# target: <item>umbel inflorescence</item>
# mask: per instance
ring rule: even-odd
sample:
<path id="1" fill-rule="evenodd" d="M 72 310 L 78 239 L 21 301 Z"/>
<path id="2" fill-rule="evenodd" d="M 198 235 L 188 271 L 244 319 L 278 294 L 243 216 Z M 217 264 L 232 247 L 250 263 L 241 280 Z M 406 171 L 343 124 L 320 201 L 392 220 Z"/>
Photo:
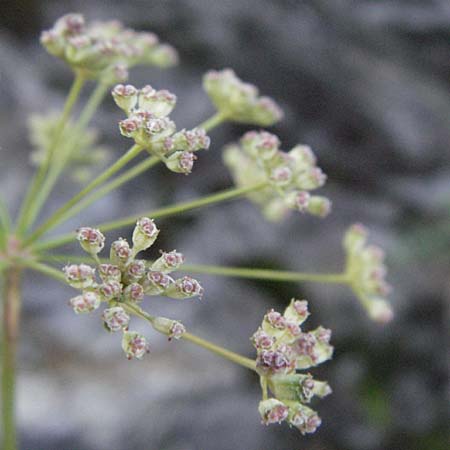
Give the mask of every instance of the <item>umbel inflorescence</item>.
<path id="1" fill-rule="evenodd" d="M 153 245 L 160 232 L 152 218 L 166 217 L 245 196 L 260 208 L 264 217 L 270 220 L 282 220 L 291 210 L 323 218 L 331 212 L 331 200 L 313 192 L 325 185 L 326 177 L 318 165 L 313 151 L 307 145 L 298 145 L 288 151 L 282 151 L 278 136 L 261 129 L 249 131 L 236 143 L 225 147 L 222 157 L 236 186 L 206 196 L 77 230 L 76 237 L 88 255 L 77 264 L 68 264 L 62 273 L 50 263 L 71 260 L 71 256 L 54 253 L 55 249 L 73 241 L 73 233 L 44 238 L 46 234 L 104 196 L 161 162 L 172 172 L 190 174 L 199 151 L 210 148 L 210 130 L 225 122 L 262 127 L 272 126 L 284 117 L 280 106 L 253 85 L 242 81 L 231 69 L 208 71 L 203 78 L 203 87 L 215 109 L 212 116 L 191 129 L 178 128 L 170 116 L 177 102 L 176 94 L 147 84 L 139 89 L 127 82 L 130 68 L 137 65 L 169 67 L 177 63 L 177 54 L 171 46 L 161 43 L 153 33 L 133 31 L 116 21 L 86 24 L 81 14 L 68 14 L 57 21 L 51 29 L 42 34 L 41 41 L 49 53 L 65 61 L 74 72 L 74 79 L 60 117 L 46 114 L 34 117 L 31 128 L 32 142 L 36 148 L 32 158 L 38 169 L 28 188 L 15 224 L 0 200 L 0 273 L 6 280 L 4 350 L 2 354 L 4 449 L 17 450 L 14 422 L 14 357 L 18 332 L 21 272 L 26 268 L 36 270 L 80 290 L 69 302 L 76 314 L 90 313 L 105 305 L 100 317 L 107 331 L 122 333 L 122 347 L 127 357 L 141 359 L 149 350 L 147 337 L 129 328 L 132 315 L 145 320 L 157 331 L 173 339 L 188 341 L 255 372 L 259 377 L 263 393 L 259 409 L 264 424 L 286 422 L 304 434 L 314 432 L 322 421 L 309 404 L 313 397 L 324 397 L 332 391 L 326 382 L 316 380 L 305 371 L 331 358 L 330 330 L 320 327 L 310 331 L 303 331 L 303 324 L 309 315 L 307 301 L 293 299 L 283 314 L 269 310 L 251 340 L 256 350 L 256 359 L 250 359 L 189 333 L 180 321 L 153 315 L 145 309 L 145 296 L 161 296 L 172 299 L 202 298 L 203 288 L 197 280 L 189 276 L 176 277 L 181 267 L 189 272 L 280 281 L 332 283 L 345 285 L 353 291 L 373 320 L 385 324 L 393 318 L 382 250 L 367 243 L 368 232 L 361 224 L 350 226 L 343 239 L 346 260 L 341 273 L 333 274 L 280 271 L 255 268 L 184 265 L 184 256 L 177 251 L 163 252 L 154 262 L 141 259 L 139 254 Z M 126 116 L 117 122 L 120 133 L 132 141 L 132 146 L 102 172 L 98 166 L 107 159 L 105 149 L 97 147 L 96 132 L 88 125 L 108 91 Z M 56 183 L 66 169 L 85 184 L 81 190 L 35 228 L 35 223 Z M 111 244 L 108 258 L 99 257 L 106 244 L 103 232 L 135 225 L 131 242 L 120 238 Z M 73 114 L 81 92 L 93 80 L 96 85 L 77 118 Z M 134 165 L 137 156 L 144 158 Z"/>
<path id="2" fill-rule="evenodd" d="M 87 227 L 80 228 L 77 233 L 77 237 L 83 249 L 97 261 L 96 267 L 86 264 L 70 264 L 63 269 L 69 286 L 82 290 L 81 294 L 71 299 L 70 304 L 77 314 L 89 313 L 99 308 L 103 302 L 108 306 L 101 315 L 106 329 L 111 332 L 123 331 L 122 347 L 129 359 L 134 358 L 141 359 L 149 348 L 145 337 L 129 329 L 130 318 L 127 311 L 143 301 L 145 296 L 162 296 L 174 299 L 184 299 L 203 296 L 203 289 L 198 281 L 188 276 L 176 279 L 171 278 L 171 273 L 179 269 L 184 261 L 184 256 L 175 250 L 168 252 L 162 252 L 160 257 L 147 267 L 146 261 L 135 258 L 139 253 L 151 247 L 157 238 L 159 231 L 153 220 L 143 217 L 138 220 L 133 233 L 132 247 L 123 237 L 111 243 L 109 261 L 100 263 L 98 256 L 104 246 L 105 238 L 99 230 Z M 167 332 L 170 338 L 180 338 L 185 331 L 183 325 L 177 321 L 169 321 Z M 156 318 L 158 324 L 168 319 Z"/>
<path id="3" fill-rule="evenodd" d="M 298 372 L 316 366 L 332 357 L 333 348 L 330 344 L 331 331 L 322 327 L 309 332 L 304 332 L 301 327 L 303 323 L 309 316 L 308 305 L 307 301 L 292 299 L 289 305 L 282 314 L 272 309 L 265 315 L 261 326 L 252 337 L 253 344 L 257 351 L 256 366 L 261 378 L 261 385 L 263 392 L 263 399 L 260 403 L 259 410 L 264 424 L 278 423 L 285 421 L 299 429 L 302 434 L 313 433 L 321 423 L 321 419 L 314 410 L 307 406 L 314 396 L 323 397 L 331 393 L 331 389 L 327 383 L 313 379 L 312 375 Z M 268 397 L 269 390 L 273 393 L 273 397 Z"/>

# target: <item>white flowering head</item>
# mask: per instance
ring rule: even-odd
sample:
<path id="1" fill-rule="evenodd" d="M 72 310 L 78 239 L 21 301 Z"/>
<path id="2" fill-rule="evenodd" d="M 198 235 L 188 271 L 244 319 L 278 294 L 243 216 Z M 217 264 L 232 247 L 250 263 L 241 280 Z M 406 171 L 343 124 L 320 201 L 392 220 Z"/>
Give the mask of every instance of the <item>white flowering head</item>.
<path id="1" fill-rule="evenodd" d="M 205 74 L 203 81 L 204 88 L 212 102 L 219 112 L 226 120 L 243 123 L 261 126 L 269 126 L 279 121 L 283 116 L 282 110 L 272 99 L 260 96 L 258 90 L 254 85 L 241 81 L 231 69 L 227 69 L 220 71 L 210 71 Z"/>
<path id="2" fill-rule="evenodd" d="M 273 394 L 273 398 L 264 399 L 260 404 L 259 409 L 263 423 L 267 424 L 278 423 L 285 421 L 296 427 L 303 433 L 313 433 L 320 424 L 320 419 L 314 411 L 306 406 L 314 396 L 323 397 L 331 393 L 331 389 L 326 382 L 316 380 L 309 374 L 301 374 L 299 370 L 313 367 L 331 358 L 334 349 L 330 346 L 331 331 L 320 326 L 312 331 L 306 332 L 302 330 L 301 325 L 309 317 L 308 305 L 305 300 L 292 299 L 289 305 L 282 314 L 272 309 L 265 315 L 261 325 L 252 337 L 251 340 L 257 352 L 256 367 L 268 389 Z"/>
<path id="3" fill-rule="evenodd" d="M 151 154 L 161 159 L 169 170 L 178 173 L 189 174 L 192 170 L 195 159 L 194 152 L 204 149 L 209 149 L 210 139 L 206 134 L 205 130 L 197 128 L 186 130 L 177 131 L 175 123 L 168 117 L 176 105 L 176 95 L 166 90 L 157 90 L 149 85 L 137 90 L 133 85 L 118 84 L 112 91 L 113 98 L 118 106 L 127 114 L 127 118 L 119 122 L 119 128 L 122 135 L 133 139 L 137 145 L 145 149 Z"/>
<path id="4" fill-rule="evenodd" d="M 311 194 L 310 192 L 323 186 L 326 180 L 326 176 L 316 164 L 316 159 L 310 148 L 306 146 L 296 146 L 288 153 L 281 151 L 279 137 L 267 132 L 250 131 L 241 138 L 240 144 L 227 147 L 224 152 L 224 161 L 233 176 L 235 183 L 238 187 L 247 187 L 258 184 L 263 184 L 267 186 L 257 191 L 249 193 L 247 197 L 260 206 L 266 218 L 276 221 L 285 217 L 290 210 L 311 214 L 320 217 L 324 217 L 330 212 L 331 203 L 327 198 Z"/>
<path id="5" fill-rule="evenodd" d="M 153 33 L 139 32 L 125 28 L 119 21 L 85 23 L 83 16 L 79 14 L 69 14 L 60 18 L 50 30 L 44 31 L 41 35 L 41 43 L 49 53 L 63 60 L 75 70 L 82 73 L 88 77 L 100 80 L 104 83 L 116 83 L 127 79 L 127 68 L 137 65 L 152 65 L 164 68 L 172 66 L 177 62 L 177 56 L 175 50 L 166 44 L 160 44 L 158 38 Z"/>
<path id="6" fill-rule="evenodd" d="M 148 349 L 148 344 L 144 336 L 129 330 L 130 313 L 138 314 L 146 296 L 162 296 L 167 298 L 184 299 L 203 296 L 203 289 L 198 281 L 188 276 L 174 280 L 169 274 L 180 269 L 185 260 L 183 254 L 175 250 L 168 252 L 161 251 L 160 257 L 151 263 L 135 257 L 137 253 L 150 247 L 157 238 L 159 231 L 152 219 L 143 217 L 138 220 L 133 233 L 133 247 L 124 239 L 120 238 L 112 243 L 109 261 L 101 262 L 99 258 L 96 268 L 83 264 L 78 265 L 70 264 L 64 268 L 67 283 L 82 292 L 69 301 L 76 314 L 84 314 L 98 309 L 103 301 L 107 305 L 102 314 L 104 327 L 111 332 L 123 332 L 122 346 L 128 358 L 141 359 Z M 77 239 L 92 254 L 96 256 L 104 246 L 104 236 L 98 230 L 84 227 L 78 230 Z M 155 317 L 149 321 L 156 330 L 175 340 L 180 339 L 186 331 L 182 323 L 176 320 Z"/>
<path id="7" fill-rule="evenodd" d="M 384 261 L 384 251 L 380 248 L 367 243 L 368 235 L 368 231 L 362 224 L 354 224 L 348 230 L 345 235 L 343 244 L 346 254 L 346 273 L 353 290 L 361 302 L 368 312 L 370 318 L 377 322 L 382 323 L 390 322 L 393 318 L 393 310 L 386 298 L 390 292 L 391 288 L 385 279 L 387 270 Z"/>

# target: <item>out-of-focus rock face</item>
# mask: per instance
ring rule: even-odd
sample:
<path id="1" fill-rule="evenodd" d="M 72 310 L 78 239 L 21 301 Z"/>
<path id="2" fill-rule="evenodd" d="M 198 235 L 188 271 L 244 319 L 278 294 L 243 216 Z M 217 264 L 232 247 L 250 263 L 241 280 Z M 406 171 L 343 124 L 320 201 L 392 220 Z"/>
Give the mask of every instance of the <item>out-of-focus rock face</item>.
<path id="1" fill-rule="evenodd" d="M 19 387 L 19 415 L 23 449 L 98 449 L 107 448 L 187 450 L 207 449 L 342 448 L 349 450 L 374 450 L 392 448 L 443 449 L 447 405 L 445 399 L 447 372 L 444 348 L 448 305 L 450 134 L 450 6 L 448 1 L 234 1 L 75 1 L 67 2 L 48 1 L 36 8 L 33 2 L 4 2 L 0 27 L 0 187 L 15 211 L 30 171 L 25 126 L 28 112 L 59 108 L 70 80 L 68 70 L 37 46 L 38 29 L 49 27 L 58 15 L 79 10 L 90 19 L 118 18 L 134 28 L 151 29 L 180 50 L 181 66 L 166 72 L 139 68 L 132 72 L 131 82 L 173 90 L 180 98 L 174 115 L 179 126 L 193 127 L 214 112 L 201 88 L 200 75 L 209 68 L 233 67 L 241 78 L 253 82 L 283 105 L 287 118 L 275 128 L 287 150 L 299 141 L 312 146 L 330 179 L 324 193 L 333 200 L 334 212 L 325 220 L 295 215 L 283 224 L 265 223 L 255 208 L 242 200 L 158 222 L 162 230 L 159 246 L 181 250 L 190 262 L 238 265 L 259 265 L 305 271 L 337 271 L 342 265 L 341 237 L 348 224 L 359 220 L 373 229 L 373 240 L 387 249 L 396 320 L 384 329 L 369 323 L 350 291 L 337 287 L 249 282 L 201 275 L 206 292 L 203 302 L 169 303 L 160 299 L 148 307 L 183 321 L 190 330 L 250 356 L 252 352 L 248 339 L 268 307 L 282 305 L 292 296 L 309 298 L 316 322 L 333 329 L 336 357 L 318 373 L 334 387 L 334 394 L 317 405 L 324 424 L 314 436 L 304 438 L 286 427 L 264 427 L 259 424 L 257 380 L 246 372 L 183 342 L 168 342 L 142 326 L 154 350 L 145 362 L 126 362 L 116 336 L 104 333 L 99 318 L 74 316 L 66 304 L 73 291 L 31 274 L 26 277 Z M 211 151 L 200 154 L 192 175 L 185 177 L 157 168 L 102 201 L 64 226 L 68 230 L 201 195 L 232 183 L 219 158 L 222 145 L 239 137 L 246 127 L 225 126 L 212 132 Z M 94 120 L 119 156 L 128 144 L 116 129 L 121 113 L 108 101 Z M 53 209 L 78 188 L 69 181 L 61 185 L 46 211 Z M 129 235 L 130 229 L 110 236 Z"/>

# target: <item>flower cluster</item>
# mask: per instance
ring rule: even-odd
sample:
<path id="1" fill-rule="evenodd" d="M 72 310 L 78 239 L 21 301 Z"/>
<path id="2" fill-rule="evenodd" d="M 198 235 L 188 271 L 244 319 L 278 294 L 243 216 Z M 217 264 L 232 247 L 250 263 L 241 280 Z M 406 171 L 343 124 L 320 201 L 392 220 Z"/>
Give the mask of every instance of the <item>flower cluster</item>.
<path id="1" fill-rule="evenodd" d="M 269 97 L 260 96 L 257 87 L 251 84 L 241 81 L 231 69 L 226 69 L 221 71 L 210 71 L 205 74 L 203 81 L 203 85 L 212 102 L 222 116 L 227 120 L 261 126 L 270 126 L 279 121 L 283 116 L 282 109 Z"/>
<path id="2" fill-rule="evenodd" d="M 41 42 L 50 54 L 62 59 L 75 70 L 80 71 L 87 77 L 98 79 L 112 84 L 127 80 L 127 69 L 136 65 L 153 65 L 161 67 L 168 67 L 174 65 L 177 61 L 177 55 L 174 49 L 166 44 L 160 44 L 157 36 L 149 32 L 138 32 L 124 27 L 119 21 L 99 22 L 94 22 L 88 25 L 81 14 L 69 14 L 59 18 L 51 29 L 43 32 L 41 36 Z"/>
<path id="3" fill-rule="evenodd" d="M 138 220 L 132 236 L 133 246 L 131 247 L 125 239 L 119 239 L 113 242 L 110 249 L 110 262 L 100 264 L 98 256 L 105 244 L 105 238 L 99 230 L 82 226 L 77 232 L 77 238 L 82 248 L 98 262 L 96 268 L 86 264 L 70 264 L 63 269 L 69 286 L 82 290 L 81 294 L 71 299 L 70 303 L 76 314 L 88 313 L 99 308 L 103 301 L 109 305 L 103 312 L 102 317 L 106 329 L 112 332 L 123 331 L 122 346 L 128 358 L 142 358 L 149 348 L 145 337 L 128 329 L 130 319 L 129 308 L 143 301 L 145 295 L 153 296 L 158 295 L 176 299 L 184 299 L 203 296 L 203 289 L 197 280 L 187 276 L 177 279 L 171 278 L 171 273 L 179 269 L 184 261 L 183 255 L 177 251 L 162 252 L 160 257 L 148 267 L 144 260 L 136 259 L 138 253 L 149 248 L 156 241 L 159 231 L 152 219 L 143 217 Z M 155 318 L 154 328 L 172 338 L 180 338 L 184 332 L 184 327 L 180 322 L 163 318 Z"/>
<path id="4" fill-rule="evenodd" d="M 277 136 L 267 132 L 249 131 L 241 138 L 240 145 L 231 145 L 224 150 L 224 160 L 231 172 L 236 184 L 240 187 L 245 187 L 265 182 L 268 186 L 248 195 L 250 199 L 261 206 L 263 213 L 267 219 L 276 221 L 282 219 L 290 209 L 323 217 L 329 213 L 332 204 L 326 197 L 310 195 L 309 191 L 316 189 L 324 185 L 327 177 L 316 164 L 315 156 L 309 147 L 300 145 L 295 147 L 287 153 L 280 150 L 280 142 Z"/>
<path id="5" fill-rule="evenodd" d="M 80 132 L 70 119 L 62 131 L 62 135 L 59 141 L 65 143 L 76 142 L 76 152 L 64 153 L 60 157 L 67 157 L 67 164 L 70 165 L 70 176 L 76 181 L 80 182 L 85 182 L 90 179 L 94 170 L 105 163 L 108 157 L 108 152 L 106 147 L 97 144 L 98 135 L 96 130 L 92 128 L 86 129 Z M 48 151 L 58 132 L 58 116 L 53 113 L 49 114 L 43 115 L 38 114 L 31 116 L 29 123 L 30 140 L 35 149 L 31 154 L 32 163 L 38 166 L 44 162 Z"/>
<path id="6" fill-rule="evenodd" d="M 384 264 L 384 251 L 379 247 L 372 245 L 367 245 L 368 231 L 362 224 L 354 224 L 348 230 L 345 235 L 343 244 L 346 252 L 346 273 L 350 281 L 352 288 L 368 312 L 370 317 L 374 320 L 381 323 L 386 323 L 392 320 L 393 316 L 393 312 L 391 307 L 386 298 L 392 288 L 385 280 L 387 270 Z"/>
<path id="7" fill-rule="evenodd" d="M 182 130 L 177 132 L 175 123 L 168 117 L 176 103 L 176 96 L 167 90 L 156 90 L 148 85 L 139 90 L 131 85 L 118 84 L 111 93 L 117 105 L 129 116 L 118 124 L 122 135 L 134 139 L 135 143 L 148 151 L 162 160 L 170 170 L 174 172 L 187 174 L 191 172 L 195 158 L 194 152 L 203 149 L 209 149 L 210 139 L 203 129 L 197 128 L 190 130 Z"/>
<path id="8" fill-rule="evenodd" d="M 259 409 L 263 424 L 279 423 L 285 421 L 299 429 L 302 434 L 314 432 L 321 423 L 321 419 L 314 410 L 305 405 L 309 403 L 313 396 L 323 397 L 331 393 L 331 389 L 327 383 L 313 379 L 311 375 L 296 373 L 300 369 L 305 369 L 316 366 L 332 357 L 333 348 L 330 344 L 331 331 L 322 327 L 309 332 L 302 331 L 301 325 L 309 316 L 308 305 L 307 301 L 292 299 L 283 315 L 272 309 L 265 315 L 261 326 L 256 332 L 251 339 L 257 351 L 256 365 L 261 378 L 261 384 L 266 391 L 267 386 L 275 397 L 267 399 L 267 391 L 263 392 L 264 399 L 260 402 Z"/>

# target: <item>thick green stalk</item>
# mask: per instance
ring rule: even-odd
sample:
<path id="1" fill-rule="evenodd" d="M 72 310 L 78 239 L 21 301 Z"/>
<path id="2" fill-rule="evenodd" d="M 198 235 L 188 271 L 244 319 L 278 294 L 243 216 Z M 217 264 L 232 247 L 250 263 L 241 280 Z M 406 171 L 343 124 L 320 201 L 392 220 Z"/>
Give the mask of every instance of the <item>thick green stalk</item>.
<path id="1" fill-rule="evenodd" d="M 99 82 L 92 93 L 75 126 L 73 132 L 69 138 L 68 142 L 58 142 L 61 147 L 60 154 L 53 160 L 46 177 L 33 202 L 30 206 L 30 210 L 27 215 L 28 219 L 26 225 L 27 228 L 31 227 L 44 204 L 60 176 L 66 167 L 74 150 L 76 149 L 78 136 L 83 132 L 92 118 L 105 96 L 108 86 L 107 84 Z"/>
<path id="2" fill-rule="evenodd" d="M 249 187 L 231 189 L 223 191 L 198 199 L 192 201 L 184 202 L 151 211 L 148 211 L 138 215 L 129 216 L 118 220 L 97 225 L 95 226 L 103 231 L 108 231 L 130 225 L 136 222 L 137 218 L 145 216 L 155 219 L 182 213 L 187 211 L 240 197 L 250 193 L 261 189 L 265 187 L 267 183 L 263 182 Z M 45 250 L 67 244 L 74 239 L 74 233 L 68 233 L 37 244 L 32 247 L 36 250 Z"/>
<path id="3" fill-rule="evenodd" d="M 181 338 L 190 342 L 237 364 L 252 370 L 256 371 L 256 364 L 254 360 L 245 357 L 214 344 L 206 340 L 189 333 L 184 333 Z M 124 305 L 128 311 L 144 319 L 153 325 L 155 317 L 149 314 L 136 305 L 127 303 Z"/>
<path id="4" fill-rule="evenodd" d="M 200 128 L 206 130 L 204 131 L 209 131 L 213 128 L 226 121 L 227 117 L 222 113 L 221 112 L 217 112 L 217 113 L 197 126 L 197 128 Z"/>
<path id="5" fill-rule="evenodd" d="M 61 219 L 65 214 L 68 211 L 97 187 L 106 181 L 130 161 L 136 157 L 143 149 L 138 145 L 136 144 L 112 165 L 93 181 L 59 209 L 43 224 L 25 241 L 25 245 L 28 245 L 36 240 L 45 233 L 60 223 Z"/>
<path id="6" fill-rule="evenodd" d="M 16 268 L 12 268 L 7 271 L 4 281 L 3 314 L 2 347 L 2 400 L 3 450 L 17 450 L 17 438 L 15 418 L 15 391 L 16 369 L 16 354 L 19 330 L 20 308 L 20 270 Z"/>
<path id="7" fill-rule="evenodd" d="M 38 170 L 29 186 L 28 190 L 22 204 L 17 223 L 17 229 L 19 234 L 23 234 L 26 230 L 29 218 L 28 215 L 36 195 L 38 194 L 40 187 L 44 180 L 54 153 L 70 115 L 82 89 L 86 81 L 83 75 L 77 73 L 74 80 L 65 103 L 57 128 L 57 132 L 48 150 L 45 158 Z"/>
<path id="8" fill-rule="evenodd" d="M 193 273 L 197 273 L 242 278 L 268 280 L 273 281 L 294 282 L 307 281 L 324 283 L 343 284 L 348 284 L 348 277 L 346 273 L 334 274 L 328 274 L 306 273 L 289 271 L 262 269 L 234 267 L 230 267 L 203 265 L 187 265 L 183 265 L 183 270 Z"/>
<path id="9" fill-rule="evenodd" d="M 60 223 L 64 222 L 89 206 L 96 201 L 122 185 L 132 179 L 144 172 L 158 163 L 160 159 L 156 157 L 149 157 L 143 161 L 108 183 L 78 203 L 60 218 Z"/>

